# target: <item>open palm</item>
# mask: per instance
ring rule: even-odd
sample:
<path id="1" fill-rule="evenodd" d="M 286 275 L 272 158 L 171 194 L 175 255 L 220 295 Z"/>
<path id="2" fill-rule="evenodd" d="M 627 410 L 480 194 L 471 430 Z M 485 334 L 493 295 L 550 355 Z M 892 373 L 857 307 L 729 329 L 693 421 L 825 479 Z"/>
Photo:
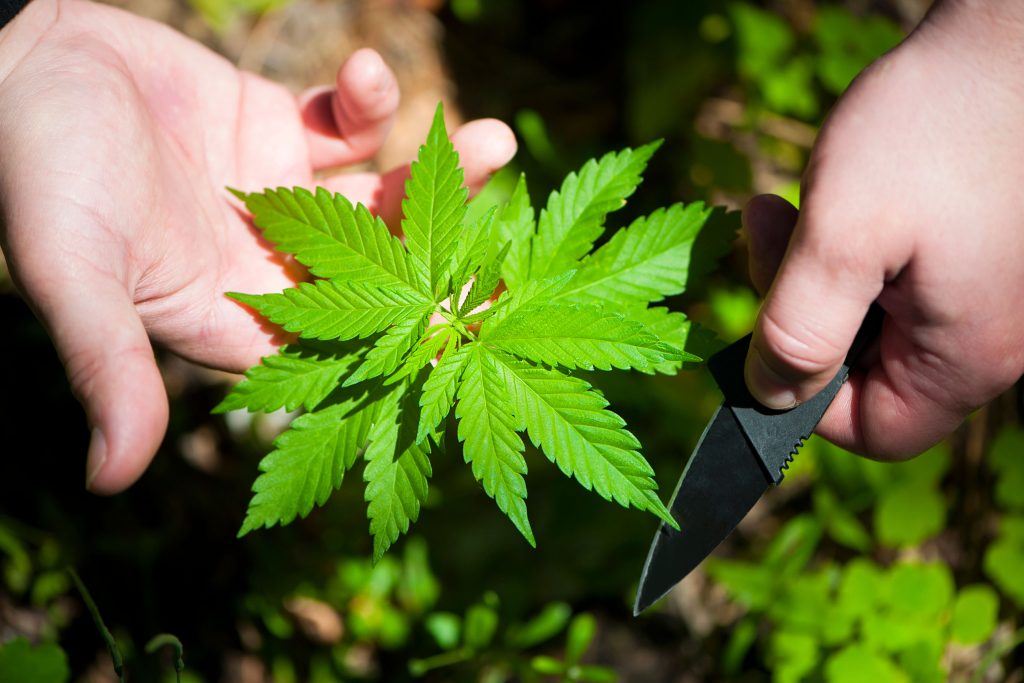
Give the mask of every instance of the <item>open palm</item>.
<path id="1" fill-rule="evenodd" d="M 311 90 L 298 97 L 265 79 L 236 70 L 230 63 L 171 29 L 109 7 L 78 0 L 37 0 L 0 33 L 0 200 L 4 212 L 0 237 L 14 280 L 49 330 L 93 428 L 88 467 L 89 485 L 98 492 L 120 491 L 140 476 L 162 440 L 167 420 L 167 399 L 148 338 L 193 361 L 228 370 L 241 370 L 275 349 L 274 332 L 222 294 L 226 291 L 272 292 L 294 284 L 288 265 L 265 244 L 224 188 L 251 190 L 272 186 L 312 185 L 314 171 L 365 160 L 374 155 L 391 127 L 399 96 L 395 79 L 376 53 L 362 49 L 340 68 L 335 87 Z M 471 190 L 515 153 L 511 131 L 497 121 L 478 121 L 466 125 L 452 137 L 462 153 Z M 391 218 L 397 213 L 406 169 L 382 175 L 366 173 L 335 176 L 319 182 Z"/>

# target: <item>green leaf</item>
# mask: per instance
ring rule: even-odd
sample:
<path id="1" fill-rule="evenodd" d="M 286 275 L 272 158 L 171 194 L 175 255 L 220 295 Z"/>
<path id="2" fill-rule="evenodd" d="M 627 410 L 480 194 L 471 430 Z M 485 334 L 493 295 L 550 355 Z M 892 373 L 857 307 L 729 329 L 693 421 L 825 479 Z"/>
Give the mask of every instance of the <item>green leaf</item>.
<path id="1" fill-rule="evenodd" d="M 951 627 L 952 638 L 958 642 L 968 645 L 980 644 L 989 639 L 996 628 L 999 608 L 999 599 L 995 592 L 988 585 L 980 584 L 961 589 L 954 605 Z"/>
<path id="2" fill-rule="evenodd" d="M 634 150 L 628 148 L 616 153 L 608 153 L 599 160 L 589 160 L 578 173 L 571 173 L 564 181 L 559 191 L 552 192 L 548 200 L 547 207 L 541 211 L 531 253 L 530 275 L 532 279 L 550 278 L 576 267 L 577 261 L 590 251 L 595 240 L 602 234 L 607 214 L 621 208 L 638 185 L 648 160 L 661 143 L 656 142 Z"/>
<path id="3" fill-rule="evenodd" d="M 627 312 L 629 318 L 641 323 L 664 343 L 684 352 L 685 356 L 695 358 L 686 362 L 695 363 L 712 355 L 723 346 L 710 330 L 687 319 L 684 314 L 670 311 L 664 307 L 652 307 L 654 308 L 632 309 Z M 670 360 L 656 365 L 646 372 L 654 372 L 672 375 L 676 374 L 685 362 L 680 360 Z"/>
<path id="4" fill-rule="evenodd" d="M 70 671 L 65 652 L 55 643 L 46 643 L 33 647 L 24 637 L 18 637 L 0 645 L 0 681 L 7 683 L 63 683 L 70 679 Z"/>
<path id="5" fill-rule="evenodd" d="M 411 524 L 417 520 L 422 503 L 427 499 L 428 479 L 432 471 L 429 457 L 430 449 L 429 441 L 415 443 L 415 427 L 418 422 L 420 390 L 416 383 L 397 385 L 380 403 L 380 412 L 369 434 L 370 442 L 363 455 L 367 463 L 362 477 L 366 483 L 364 498 L 368 504 L 368 517 L 370 521 L 370 532 L 374 540 L 373 558 L 376 563 L 403 532 L 407 532 Z"/>
<path id="6" fill-rule="evenodd" d="M 1020 571 L 1024 564 L 1024 517 L 1006 516 L 1000 521 L 1000 536 L 986 549 L 983 564 L 985 572 L 1008 597 L 1020 608 L 1024 608 L 1024 572 Z"/>
<path id="7" fill-rule="evenodd" d="M 732 599 L 754 611 L 763 611 L 771 604 L 776 595 L 777 589 L 776 573 L 772 568 L 751 563 L 715 558 L 709 558 L 705 565 L 706 571 L 718 584 L 722 585 Z"/>
<path id="8" fill-rule="evenodd" d="M 491 237 L 497 209 L 493 207 L 477 220 L 467 225 L 462 229 L 453 258 L 453 298 L 459 298 L 463 287 L 468 281 L 470 277 L 485 262 L 491 241 Z"/>
<path id="9" fill-rule="evenodd" d="M 998 476 L 995 488 L 995 498 L 999 504 L 1013 510 L 1024 510 L 1024 431 L 1015 427 L 1002 430 L 990 448 L 989 463 Z"/>
<path id="10" fill-rule="evenodd" d="M 450 412 L 463 371 L 469 358 L 466 346 L 459 350 L 453 345 L 449 345 L 436 366 L 431 371 L 423 386 L 423 390 L 420 400 L 421 411 L 416 437 L 417 443 L 421 442 L 430 434 L 434 432 Z"/>
<path id="11" fill-rule="evenodd" d="M 908 677 L 888 658 L 874 652 L 863 645 L 856 643 L 846 647 L 830 657 L 825 665 L 825 680 L 829 683 L 863 683 L 868 680 L 874 683 L 910 683 Z"/>
<path id="12" fill-rule="evenodd" d="M 460 225 L 466 209 L 467 190 L 463 185 L 463 172 L 459 165 L 459 158 L 446 132 L 443 115 L 443 107 L 439 104 L 425 144 L 420 148 L 417 160 L 411 166 L 410 177 L 405 186 L 406 196 L 402 203 L 403 215 L 402 227 L 413 265 L 422 285 L 437 300 L 443 297 L 438 289 L 450 274 L 451 262 L 456 249 Z"/>
<path id="13" fill-rule="evenodd" d="M 572 608 L 566 603 L 562 602 L 548 603 L 540 613 L 524 624 L 509 629 L 506 640 L 511 647 L 518 649 L 526 649 L 534 647 L 554 637 L 564 629 L 572 616 Z"/>
<path id="14" fill-rule="evenodd" d="M 305 338 L 346 340 L 365 337 L 383 330 L 395 323 L 419 315 L 425 315 L 433 309 L 433 305 L 417 292 L 407 289 L 385 287 L 357 282 L 338 282 L 321 280 L 314 283 L 300 283 L 297 288 L 288 289 L 280 294 L 257 295 L 230 293 L 231 297 L 255 309 L 262 315 L 290 332 L 296 332 Z"/>
<path id="15" fill-rule="evenodd" d="M 498 614 L 496 610 L 496 595 L 488 593 L 482 602 L 470 606 L 465 615 L 463 632 L 464 642 L 466 646 L 475 650 L 485 649 L 493 641 L 498 625 Z"/>
<path id="16" fill-rule="evenodd" d="M 507 317 L 489 330 L 485 343 L 525 359 L 550 365 L 559 365 L 571 369 L 578 368 L 608 370 L 612 368 L 649 370 L 661 363 L 686 359 L 696 360 L 695 356 L 689 356 L 663 342 L 640 323 L 596 306 L 552 304 L 523 308 Z"/>
<path id="17" fill-rule="evenodd" d="M 816 668 L 819 662 L 819 644 L 816 638 L 810 634 L 777 631 L 771 636 L 769 655 L 769 661 L 772 666 L 772 683 L 799 683 Z"/>
<path id="18" fill-rule="evenodd" d="M 506 257 L 510 247 L 510 243 L 506 243 L 489 263 L 485 264 L 478 274 L 465 299 L 459 307 L 459 315 L 469 314 L 489 299 L 499 283 L 502 264 Z"/>
<path id="19" fill-rule="evenodd" d="M 315 412 L 303 415 L 294 420 L 289 429 L 275 439 L 275 450 L 263 458 L 259 466 L 261 473 L 253 485 L 254 496 L 249 504 L 245 519 L 238 535 L 243 536 L 256 528 L 287 524 L 297 517 L 306 517 L 315 505 L 323 505 L 331 493 L 341 485 L 345 472 L 352 467 L 367 439 L 374 413 L 373 403 L 362 394 Z"/>
<path id="20" fill-rule="evenodd" d="M 892 568 L 890 572 L 890 606 L 893 613 L 923 622 L 928 622 L 939 618 L 951 605 L 954 593 L 954 583 L 949 567 L 940 563 L 921 564 L 909 563 L 901 563 Z"/>
<path id="21" fill-rule="evenodd" d="M 871 536 L 853 513 L 841 504 L 826 486 L 819 484 L 812 491 L 813 502 L 816 514 L 824 523 L 826 531 L 833 540 L 852 549 L 865 553 L 871 549 L 872 541 Z"/>
<path id="22" fill-rule="evenodd" d="M 458 393 L 459 401 L 455 412 L 459 421 L 458 437 L 464 444 L 464 457 L 467 463 L 471 463 L 474 476 L 532 546 L 536 544 L 527 514 L 526 503 L 527 491 L 523 476 L 528 472 L 524 454 L 525 446 L 516 429 L 514 405 L 503 377 L 491 354 L 478 344 L 469 344 L 459 353 L 465 357 L 462 380 Z"/>
<path id="23" fill-rule="evenodd" d="M 520 290 L 514 293 L 508 291 L 502 294 L 494 305 L 495 312 L 480 328 L 480 339 L 484 338 L 506 318 L 520 309 L 532 305 L 539 305 L 549 302 L 572 278 L 576 271 L 571 271 L 547 280 L 532 280 L 525 283 Z"/>
<path id="24" fill-rule="evenodd" d="M 299 262 L 307 266 L 314 275 L 324 278 L 381 285 L 403 285 L 408 288 L 419 288 L 419 281 L 412 272 L 407 251 L 379 217 L 375 217 L 362 205 L 353 206 L 343 195 L 330 193 L 323 188 L 317 188 L 315 196 L 301 187 L 291 190 L 281 188 L 260 193 L 243 193 L 232 190 L 245 204 L 266 239 L 275 244 L 278 250 L 293 254 Z"/>
<path id="25" fill-rule="evenodd" d="M 406 377 L 415 375 L 431 361 L 435 359 L 448 342 L 452 334 L 452 329 L 448 327 L 435 328 L 431 327 L 425 332 L 424 336 L 409 354 L 399 370 L 386 380 L 385 384 L 392 384 Z"/>
<path id="26" fill-rule="evenodd" d="M 387 329 L 372 349 L 367 352 L 364 360 L 345 381 L 343 386 L 347 387 L 368 379 L 390 375 L 401 363 L 403 358 L 424 332 L 428 316 L 419 314 L 400 321 Z"/>
<path id="27" fill-rule="evenodd" d="M 606 409 L 608 402 L 586 382 L 554 370 L 534 367 L 505 354 L 493 354 L 506 386 L 512 389 L 518 417 L 526 428 L 533 443 L 568 476 L 573 476 L 587 491 L 592 489 L 607 500 L 612 500 L 625 507 L 631 506 L 651 512 L 676 529 L 678 525 L 658 497 L 651 467 L 638 451 L 640 445 L 636 438 L 624 428 L 625 424 L 621 417 Z"/>
<path id="28" fill-rule="evenodd" d="M 659 209 L 650 215 L 636 219 L 628 228 L 617 231 L 608 242 L 585 260 L 574 278 L 559 294 L 557 299 L 580 303 L 636 305 L 659 301 L 665 297 L 682 293 L 685 289 L 694 243 L 711 211 L 700 202 L 687 205 L 676 204 L 666 209 Z"/>
<path id="29" fill-rule="evenodd" d="M 432 636 L 439 647 L 444 650 L 453 650 L 458 646 L 461 635 L 462 621 L 458 615 L 448 612 L 435 612 L 428 615 L 425 620 L 424 626 L 428 633 Z"/>
<path id="30" fill-rule="evenodd" d="M 899 547 L 916 545 L 942 531 L 945 525 L 946 511 L 946 503 L 941 493 L 928 484 L 910 482 L 891 487 L 882 494 L 875 508 L 874 517 L 876 535 L 880 543 L 892 547 Z"/>
<path id="31" fill-rule="evenodd" d="M 336 387 L 339 379 L 359 358 L 360 354 L 323 346 L 311 346 L 304 344 L 293 344 L 281 348 L 277 355 L 264 357 L 260 364 L 245 371 L 246 379 L 236 384 L 222 402 L 213 409 L 213 413 L 223 413 L 244 408 L 250 411 L 272 412 L 283 408 L 291 412 L 301 406 L 309 411 L 326 398 Z"/>
<path id="32" fill-rule="evenodd" d="M 591 614 L 584 613 L 576 616 L 570 624 L 566 642 L 565 657 L 566 664 L 573 665 L 578 664 L 593 641 L 597 631 L 597 621 Z"/>
<path id="33" fill-rule="evenodd" d="M 529 277 L 531 245 L 535 229 L 534 212 L 527 189 L 525 174 L 521 174 L 507 205 L 503 207 L 494 226 L 494 242 L 498 244 L 511 243 L 508 255 L 502 265 L 501 275 L 508 289 L 516 292 Z"/>

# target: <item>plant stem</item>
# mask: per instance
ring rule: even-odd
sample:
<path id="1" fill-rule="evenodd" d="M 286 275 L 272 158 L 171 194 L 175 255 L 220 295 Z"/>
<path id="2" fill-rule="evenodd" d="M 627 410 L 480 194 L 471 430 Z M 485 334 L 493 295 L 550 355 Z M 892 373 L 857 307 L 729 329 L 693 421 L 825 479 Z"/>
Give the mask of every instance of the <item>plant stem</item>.
<path id="1" fill-rule="evenodd" d="M 181 682 L 181 673 L 184 669 L 183 652 L 183 646 L 179 639 L 173 635 L 164 633 L 156 635 L 149 641 L 145 647 L 146 653 L 153 653 L 161 647 L 166 646 L 173 648 L 175 655 L 174 670 L 175 668 L 177 683 Z"/>
<path id="2" fill-rule="evenodd" d="M 81 596 L 100 634 L 106 645 L 112 659 L 114 669 L 121 683 L 126 681 L 122 657 L 115 640 L 103 621 L 97 606 L 82 581 L 73 568 L 68 567 L 67 571 Z"/>
<path id="3" fill-rule="evenodd" d="M 1011 652 L 1017 647 L 1024 643 L 1024 628 L 1013 633 L 1008 642 L 998 645 L 994 645 L 993 648 L 986 653 L 979 663 L 971 679 L 971 683 L 981 683 L 988 670 L 995 662 Z"/>

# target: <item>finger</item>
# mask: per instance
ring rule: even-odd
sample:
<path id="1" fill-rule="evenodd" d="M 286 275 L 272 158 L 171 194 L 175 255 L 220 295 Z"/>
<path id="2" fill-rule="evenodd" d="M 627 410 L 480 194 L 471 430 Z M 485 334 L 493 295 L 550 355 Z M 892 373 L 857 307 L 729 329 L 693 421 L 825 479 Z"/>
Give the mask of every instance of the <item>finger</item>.
<path id="1" fill-rule="evenodd" d="M 307 90 L 299 98 L 299 106 L 309 147 L 311 164 L 315 170 L 365 161 L 376 154 L 393 126 L 400 96 L 396 78 L 378 53 L 370 49 L 361 49 L 352 54 L 339 69 L 335 87 L 324 87 Z"/>
<path id="2" fill-rule="evenodd" d="M 775 195 L 760 195 L 750 199 L 742 213 L 743 225 L 748 238 L 749 266 L 751 280 L 760 295 L 765 296 L 780 266 L 797 221 L 799 213 L 788 201 Z"/>
<path id="3" fill-rule="evenodd" d="M 816 430 L 822 436 L 843 448 L 873 459 L 889 461 L 906 459 L 922 453 L 954 430 L 965 417 L 965 412 L 952 404 L 937 398 L 943 393 L 928 390 L 910 378 L 914 355 L 908 341 L 890 328 L 883 330 L 878 361 L 851 372 L 849 379 L 840 390 Z"/>
<path id="4" fill-rule="evenodd" d="M 514 135 L 507 125 L 494 119 L 482 119 L 463 124 L 451 137 L 453 145 L 459 154 L 464 173 L 464 182 L 468 189 L 470 196 L 474 196 L 486 183 L 493 173 L 508 163 L 515 155 L 517 147 Z M 381 175 L 365 173 L 353 173 L 338 175 L 326 179 L 321 183 L 329 190 L 343 194 L 351 201 L 363 203 L 373 212 L 381 216 L 390 227 L 397 229 L 401 218 L 401 202 L 405 191 L 404 186 L 410 172 L 406 164 Z"/>
<path id="5" fill-rule="evenodd" d="M 785 257 L 758 316 L 745 368 L 746 382 L 755 398 L 769 408 L 787 409 L 817 394 L 836 374 L 872 301 L 879 295 L 884 283 L 884 268 L 880 259 L 863 245 L 856 245 L 836 234 L 836 226 L 816 225 L 808 221 L 808 212 L 802 212 Z"/>
<path id="6" fill-rule="evenodd" d="M 162 442 L 168 419 L 168 400 L 146 331 L 125 288 L 112 277 L 88 272 L 77 277 L 28 279 L 25 290 L 30 292 L 33 305 L 49 330 L 64 365 L 73 390 L 85 409 L 92 432 L 87 461 L 86 488 L 101 494 L 117 493 L 135 482 L 147 467 Z"/>

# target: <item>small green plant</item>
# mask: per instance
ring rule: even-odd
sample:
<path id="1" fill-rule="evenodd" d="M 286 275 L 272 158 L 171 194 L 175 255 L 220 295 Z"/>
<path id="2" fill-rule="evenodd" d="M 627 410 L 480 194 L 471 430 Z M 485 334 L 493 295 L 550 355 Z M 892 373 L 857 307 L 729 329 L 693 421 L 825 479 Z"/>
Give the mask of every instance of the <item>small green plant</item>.
<path id="1" fill-rule="evenodd" d="M 592 159 L 554 191 L 536 221 L 522 176 L 507 204 L 466 222 L 467 189 L 439 107 L 425 145 L 412 166 L 403 203 L 404 244 L 367 210 L 325 190 L 280 189 L 248 194 L 237 192 L 268 240 L 309 268 L 316 280 L 278 294 L 229 294 L 301 339 L 253 368 L 214 411 L 306 409 L 275 442 L 275 450 L 264 458 L 240 536 L 256 528 L 288 523 L 324 502 L 362 455 L 375 560 L 416 520 L 427 494 L 432 452 L 443 447 L 444 420 L 454 411 L 464 458 L 478 481 L 532 546 L 535 542 L 526 507 L 524 433 L 561 471 L 606 499 L 647 511 L 676 525 L 658 495 L 652 468 L 640 453 L 640 444 L 599 392 L 577 374 L 582 371 L 619 369 L 674 374 L 685 361 L 700 360 L 685 350 L 691 324 L 684 315 L 651 304 L 683 291 L 692 272 L 707 267 L 692 255 L 712 212 L 701 203 L 673 205 L 638 219 L 591 253 L 609 214 L 623 206 L 638 184 L 657 143 Z M 726 227 L 709 253 L 725 252 L 734 229 Z"/>

